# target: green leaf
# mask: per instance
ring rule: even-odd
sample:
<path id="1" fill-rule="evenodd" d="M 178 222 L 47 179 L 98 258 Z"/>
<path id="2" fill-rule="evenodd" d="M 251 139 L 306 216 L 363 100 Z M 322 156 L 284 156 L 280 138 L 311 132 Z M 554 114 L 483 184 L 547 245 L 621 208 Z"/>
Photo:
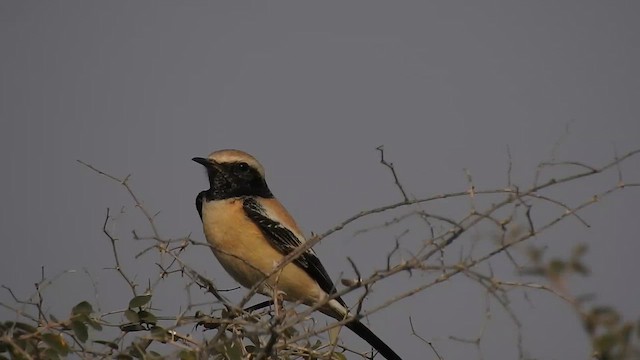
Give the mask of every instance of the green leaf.
<path id="1" fill-rule="evenodd" d="M 179 358 L 182 360 L 196 360 L 197 358 L 196 354 L 194 351 L 190 350 L 182 350 L 179 354 Z"/>
<path id="2" fill-rule="evenodd" d="M 559 259 L 555 259 L 551 261 L 550 262 L 548 266 L 548 270 L 551 276 L 558 276 L 563 275 L 566 269 L 566 265 L 565 261 Z"/>
<path id="3" fill-rule="evenodd" d="M 89 318 L 87 322 L 94 330 L 100 331 L 103 329 L 100 323 L 95 320 L 91 318 Z"/>
<path id="4" fill-rule="evenodd" d="M 56 360 L 60 359 L 60 357 L 57 351 L 51 348 L 48 348 L 44 350 L 45 351 L 41 354 L 42 358 L 43 358 L 47 360 Z"/>
<path id="5" fill-rule="evenodd" d="M 148 351 L 144 358 L 146 360 L 148 359 L 151 360 L 160 360 L 164 359 L 162 355 L 157 352 L 153 351 Z"/>
<path id="6" fill-rule="evenodd" d="M 146 328 L 140 324 L 136 323 L 126 323 L 128 324 L 123 324 L 119 326 L 120 330 L 124 332 L 129 332 L 146 330 Z"/>
<path id="7" fill-rule="evenodd" d="M 195 327 L 202 326 L 207 329 L 215 329 L 220 326 L 220 321 L 217 320 L 210 316 L 201 314 L 198 318 L 199 320 Z"/>
<path id="8" fill-rule="evenodd" d="M 597 306 L 592 309 L 592 314 L 597 317 L 598 323 L 604 326 L 612 327 L 618 324 L 621 320 L 619 313 L 613 308 L 609 306 Z"/>
<path id="9" fill-rule="evenodd" d="M 238 342 L 232 342 L 230 346 L 225 346 L 226 354 L 227 358 L 230 360 L 242 360 L 242 349 L 241 351 L 242 344 Z"/>
<path id="10" fill-rule="evenodd" d="M 572 256 L 575 258 L 577 258 L 581 257 L 587 253 L 588 249 L 588 245 L 584 243 L 583 243 L 575 246 L 572 251 Z"/>
<path id="11" fill-rule="evenodd" d="M 121 353 L 122 354 L 118 354 L 115 358 L 117 360 L 132 360 L 133 358 L 132 356 L 127 354 Z"/>
<path id="12" fill-rule="evenodd" d="M 251 332 L 247 332 L 243 335 L 245 335 L 245 338 L 249 340 L 254 345 L 259 347 L 261 344 L 260 338 L 257 333 Z"/>
<path id="13" fill-rule="evenodd" d="M 330 344 L 332 345 L 336 345 L 338 341 L 338 336 L 340 332 L 341 328 L 339 327 L 334 327 L 330 329 L 329 329 L 328 333 L 329 333 Z"/>
<path id="14" fill-rule="evenodd" d="M 347 360 L 344 354 L 342 353 L 334 352 L 332 356 L 332 359 L 341 360 Z"/>
<path id="15" fill-rule="evenodd" d="M 79 321 L 72 321 L 71 323 L 71 327 L 75 335 L 78 339 L 80 342 L 85 343 L 88 338 L 88 329 L 87 327 L 83 322 Z"/>
<path id="16" fill-rule="evenodd" d="M 118 350 L 119 347 L 118 344 L 110 341 L 98 340 L 96 340 L 92 342 L 107 346 L 112 349 L 117 350 Z"/>
<path id="17" fill-rule="evenodd" d="M 585 276 L 589 275 L 590 271 L 588 267 L 581 262 L 577 260 L 573 260 L 570 264 L 573 271 L 581 275 Z"/>
<path id="18" fill-rule="evenodd" d="M 142 348 L 138 346 L 134 346 L 134 344 L 131 344 L 128 348 L 128 350 L 129 354 L 135 358 L 139 358 L 139 359 L 143 358 L 146 353 L 145 349 Z"/>
<path id="19" fill-rule="evenodd" d="M 598 337 L 594 340 L 593 345 L 595 350 L 602 354 L 609 353 L 617 343 L 617 340 L 615 335 L 608 333 Z"/>
<path id="20" fill-rule="evenodd" d="M 153 338 L 157 340 L 162 342 L 166 342 L 169 338 L 169 333 L 168 335 L 167 330 L 162 327 L 158 326 L 156 326 L 151 329 L 150 334 Z"/>
<path id="21" fill-rule="evenodd" d="M 39 342 L 37 339 L 33 338 L 34 339 L 19 340 L 15 341 L 21 349 L 24 349 L 27 353 L 31 354 L 36 352 L 38 348 Z"/>
<path id="22" fill-rule="evenodd" d="M 630 343 L 631 336 L 633 331 L 633 325 L 629 322 L 623 324 L 619 331 L 619 335 L 621 339 L 622 343 L 626 345 Z"/>
<path id="23" fill-rule="evenodd" d="M 140 320 L 146 323 L 151 324 L 155 324 L 157 323 L 157 319 L 155 315 L 150 312 L 142 310 L 138 312 L 138 316 L 140 317 Z"/>
<path id="24" fill-rule="evenodd" d="M 28 333 L 33 333 L 37 332 L 37 328 L 31 325 L 24 323 L 20 322 L 16 322 L 8 321 L 4 323 L 7 328 L 15 328 L 24 331 Z"/>
<path id="25" fill-rule="evenodd" d="M 72 308 L 72 315 L 85 315 L 87 316 L 94 312 L 90 303 L 86 301 L 82 301 L 76 305 Z"/>
<path id="26" fill-rule="evenodd" d="M 595 332 L 597 325 L 597 316 L 596 316 L 591 313 L 587 315 L 586 315 L 583 320 L 583 325 L 585 329 L 586 332 L 591 336 L 593 336 Z"/>
<path id="27" fill-rule="evenodd" d="M 124 314 L 127 320 L 133 323 L 137 323 L 140 322 L 140 318 L 138 315 L 138 313 L 132 310 L 129 309 L 125 311 Z"/>
<path id="28" fill-rule="evenodd" d="M 49 333 L 42 334 L 42 340 L 51 348 L 55 350 L 62 355 L 67 355 L 69 351 L 69 347 L 67 343 L 61 335 Z"/>
<path id="29" fill-rule="evenodd" d="M 284 329 L 283 333 L 282 333 L 285 338 L 291 338 L 297 336 L 298 332 L 294 327 L 289 327 Z"/>
<path id="30" fill-rule="evenodd" d="M 149 302 L 151 298 L 151 294 L 144 294 L 146 295 L 142 295 L 136 296 L 130 300 L 128 308 L 131 309 L 137 308 L 141 307 L 145 305 Z"/>
<path id="31" fill-rule="evenodd" d="M 539 264 L 543 257 L 544 253 L 546 249 L 541 247 L 538 247 L 530 246 L 527 250 L 528 255 L 531 261 L 535 264 Z"/>

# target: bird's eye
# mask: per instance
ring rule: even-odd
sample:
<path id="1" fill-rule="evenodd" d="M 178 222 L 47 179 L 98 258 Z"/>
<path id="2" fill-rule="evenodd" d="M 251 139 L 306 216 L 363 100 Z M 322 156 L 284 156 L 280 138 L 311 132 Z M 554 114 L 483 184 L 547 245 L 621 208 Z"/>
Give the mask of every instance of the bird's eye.
<path id="1" fill-rule="evenodd" d="M 248 173 L 250 170 L 250 166 L 246 163 L 242 162 L 235 165 L 236 171 L 240 173 Z"/>

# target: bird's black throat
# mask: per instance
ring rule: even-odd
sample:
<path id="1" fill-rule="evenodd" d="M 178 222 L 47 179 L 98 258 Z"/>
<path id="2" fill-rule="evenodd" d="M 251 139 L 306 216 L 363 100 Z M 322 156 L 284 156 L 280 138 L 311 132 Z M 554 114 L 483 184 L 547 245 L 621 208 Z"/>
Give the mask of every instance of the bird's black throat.
<path id="1" fill-rule="evenodd" d="M 251 168 L 240 171 L 233 164 L 224 164 L 217 167 L 207 167 L 207 173 L 209 178 L 210 188 L 199 193 L 196 199 L 196 206 L 201 218 L 202 216 L 202 206 L 204 202 L 234 198 L 245 197 L 253 197 L 274 198 L 263 176 L 256 170 Z"/>

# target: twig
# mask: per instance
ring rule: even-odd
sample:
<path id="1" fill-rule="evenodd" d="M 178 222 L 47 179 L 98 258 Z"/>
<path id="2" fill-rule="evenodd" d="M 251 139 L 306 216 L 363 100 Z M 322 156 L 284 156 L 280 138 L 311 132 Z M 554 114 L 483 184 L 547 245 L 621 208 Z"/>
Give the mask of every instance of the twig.
<path id="1" fill-rule="evenodd" d="M 415 329 L 411 317 L 409 317 L 409 321 L 411 330 L 413 335 L 422 341 L 430 347 L 439 360 L 444 360 L 437 351 L 431 342 L 427 340 L 423 337 L 418 334 Z"/>
<path id="2" fill-rule="evenodd" d="M 134 296 L 138 295 L 136 289 L 137 286 L 126 274 L 122 268 L 119 257 L 116 244 L 117 238 L 113 237 L 106 227 L 110 218 L 110 210 L 111 209 L 107 208 L 106 213 L 105 220 L 103 224 L 103 228 L 102 229 L 104 234 L 108 237 L 110 241 L 115 262 L 115 269 L 126 282 L 130 288 Z"/>
<path id="3" fill-rule="evenodd" d="M 399 180 L 392 162 L 390 163 L 384 160 L 384 150 L 383 145 L 381 145 L 376 148 L 380 153 L 380 163 L 389 168 L 393 176 L 396 185 L 400 191 L 404 199 L 404 201 L 409 201 L 409 199 L 402 185 Z"/>

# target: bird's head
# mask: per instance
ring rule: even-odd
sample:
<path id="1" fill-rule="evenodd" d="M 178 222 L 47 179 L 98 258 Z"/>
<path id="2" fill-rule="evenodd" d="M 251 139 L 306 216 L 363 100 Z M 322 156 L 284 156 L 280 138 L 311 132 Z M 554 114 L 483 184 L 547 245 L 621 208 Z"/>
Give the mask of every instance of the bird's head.
<path id="1" fill-rule="evenodd" d="M 232 150 L 229 149 L 212 152 L 207 158 L 195 157 L 192 160 L 202 165 L 206 168 L 210 183 L 210 187 L 209 191 L 215 194 L 217 198 L 226 198 L 244 196 L 253 196 L 270 197 L 272 196 L 266 183 L 264 169 L 260 163 L 251 155 L 239 150 Z"/>

